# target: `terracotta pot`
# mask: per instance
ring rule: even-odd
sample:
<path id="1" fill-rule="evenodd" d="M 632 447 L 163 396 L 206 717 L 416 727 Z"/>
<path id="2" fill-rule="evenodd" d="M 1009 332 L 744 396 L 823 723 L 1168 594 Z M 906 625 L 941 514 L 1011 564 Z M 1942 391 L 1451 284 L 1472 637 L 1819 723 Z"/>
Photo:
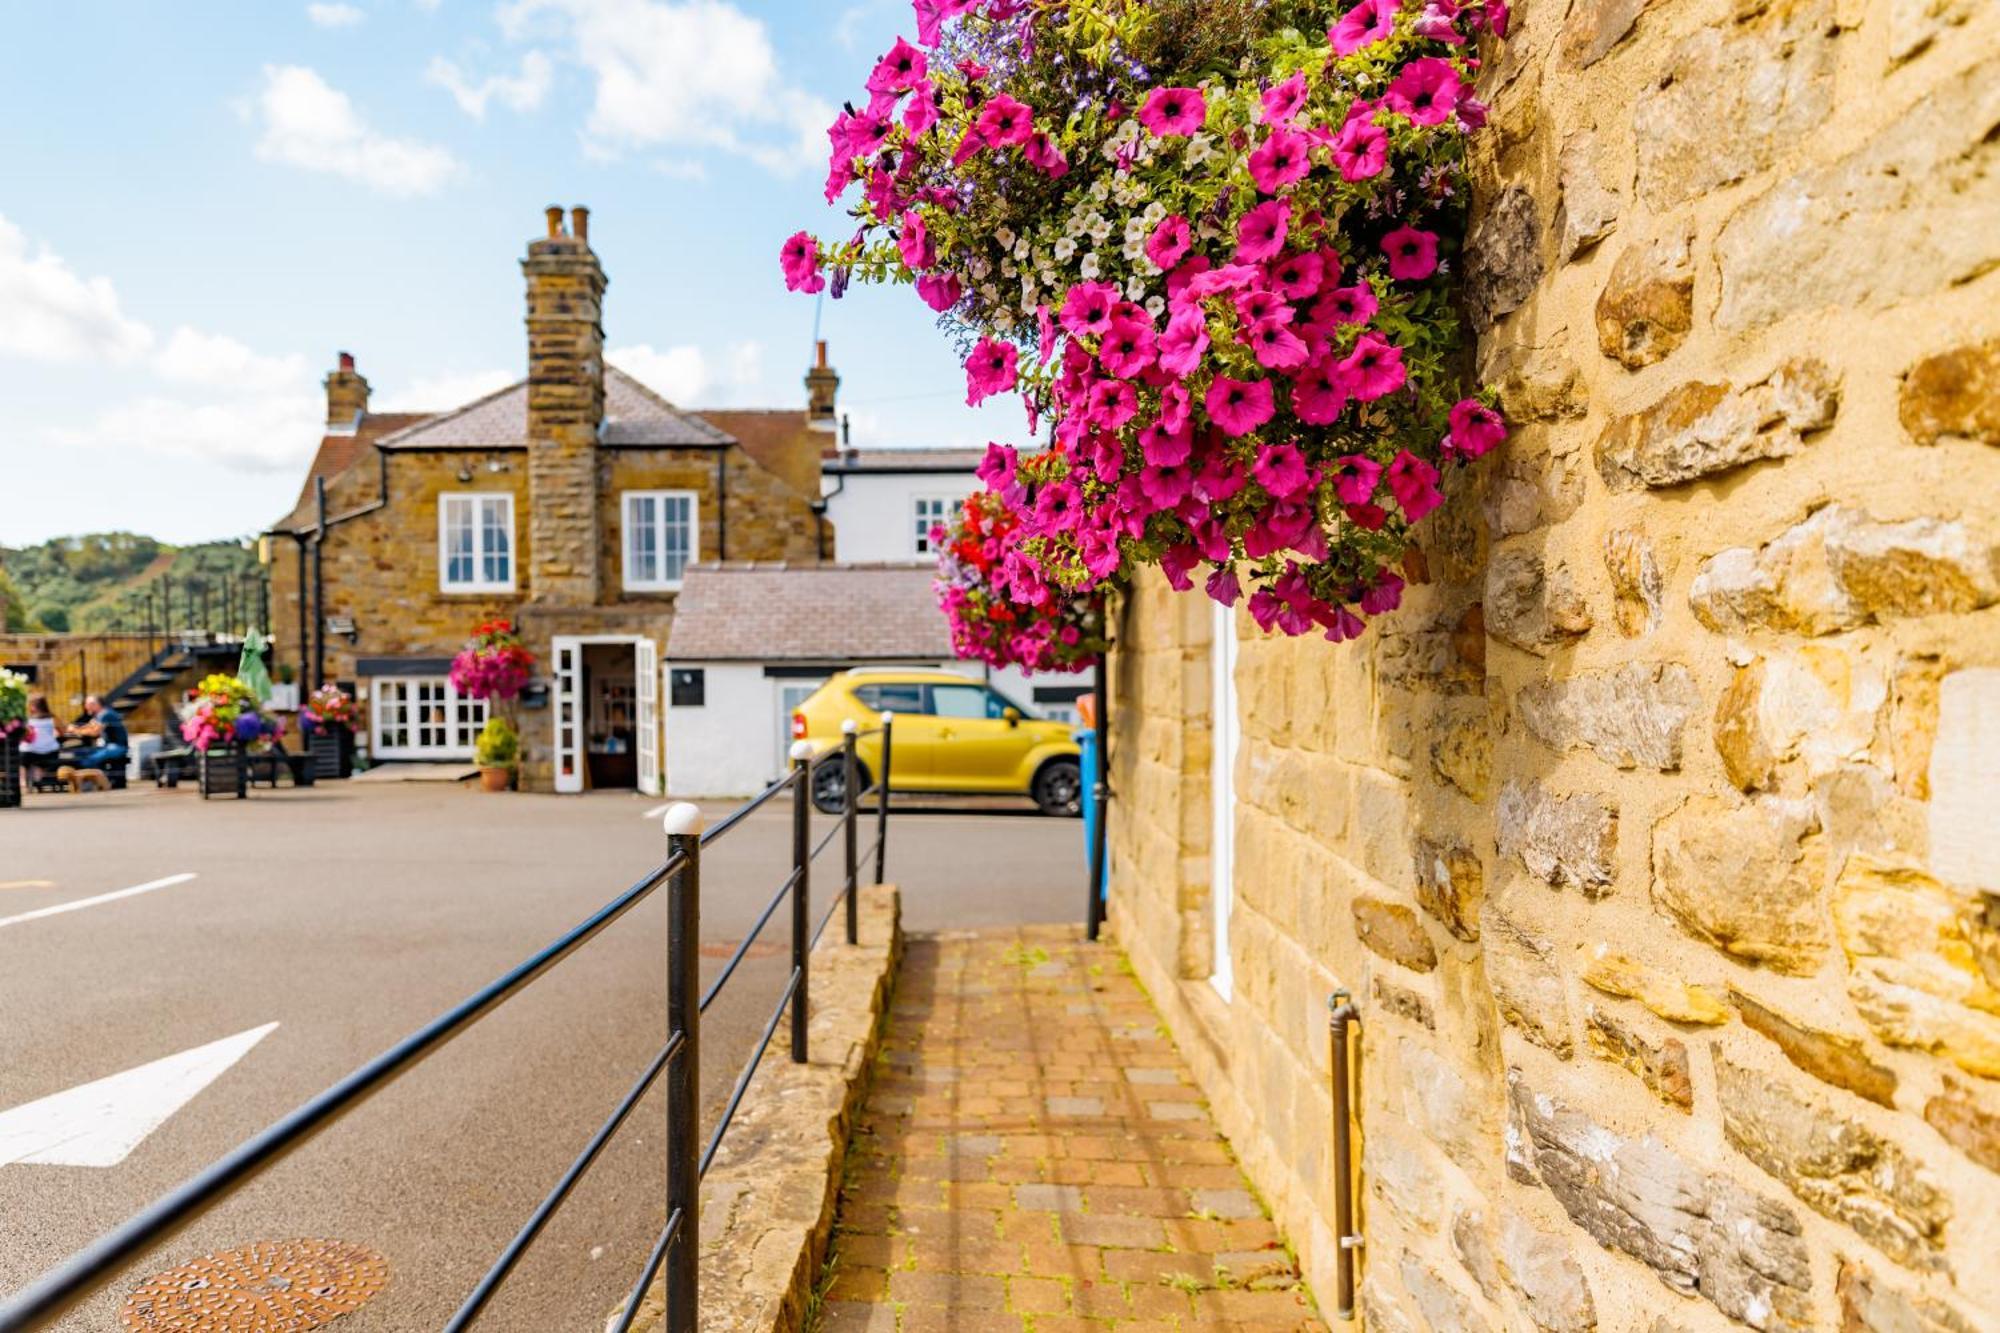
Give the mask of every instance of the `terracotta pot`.
<path id="1" fill-rule="evenodd" d="M 482 790 L 486 792 L 501 792 L 509 790 L 512 782 L 513 769 L 501 767 L 483 767 L 479 769 Z"/>

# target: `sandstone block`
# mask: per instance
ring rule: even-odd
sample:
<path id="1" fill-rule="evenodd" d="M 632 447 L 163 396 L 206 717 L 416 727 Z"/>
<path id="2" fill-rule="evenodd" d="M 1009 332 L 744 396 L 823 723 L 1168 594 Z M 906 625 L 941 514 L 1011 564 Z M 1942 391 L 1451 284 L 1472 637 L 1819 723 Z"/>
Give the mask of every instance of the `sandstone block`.
<path id="1" fill-rule="evenodd" d="M 2000 552 L 1961 522 L 1927 517 L 1879 523 L 1857 508 L 1832 503 L 1758 549 L 1730 548 L 1706 561 L 1691 584 L 1690 602 L 1699 620 L 1721 634 L 1757 629 L 1820 636 L 1880 620 L 1976 610 L 2000 600 Z"/>
<path id="2" fill-rule="evenodd" d="M 1541 224 L 1533 194 L 1516 185 L 1505 190 L 1481 218 L 1476 220 L 1468 233 L 1465 247 L 1463 292 L 1466 305 L 1476 327 L 1482 329 L 1516 309 L 1532 295 L 1544 271 L 1540 252 Z"/>
<path id="3" fill-rule="evenodd" d="M 1916 1268 L 1943 1269 L 1943 1233 L 1952 1213 L 1951 1203 L 1929 1171 L 1889 1141 L 1784 1080 L 1737 1064 L 1718 1051 L 1715 1055 L 1718 1097 L 1727 1141 L 1816 1210 L 1846 1225 L 1899 1261 Z"/>
<path id="4" fill-rule="evenodd" d="M 1831 938 L 1821 891 L 1825 859 L 1818 843 L 1808 838 L 1820 825 L 1811 801 L 1762 798 L 1734 808 L 1710 797 L 1695 797 L 1654 828 L 1652 902 L 1695 936 L 1734 956 L 1791 974 L 1808 975 L 1816 970 Z"/>
<path id="5" fill-rule="evenodd" d="M 1519 432 L 1497 467 L 1489 469 L 1484 509 L 1487 526 L 1495 539 L 1516 535 L 1568 518 L 1580 508 L 1586 495 L 1582 464 L 1578 452 L 1557 453 L 1531 448 L 1531 440 L 1541 433 Z"/>
<path id="6" fill-rule="evenodd" d="M 1628 637 L 1637 637 L 1657 627 L 1663 611 L 1664 583 L 1652 545 L 1642 528 L 1615 528 L 1607 531 L 1604 538 L 1604 558 L 1615 596 L 1617 623 L 1621 633 Z"/>
<path id="7" fill-rule="evenodd" d="M 1839 650 L 1808 644 L 1795 652 L 1760 657 L 1738 669 L 1716 707 L 1714 741 L 1730 778 L 1744 791 L 1771 787 L 1781 765 L 1802 754 L 1809 772 L 1818 775 L 1867 750 L 1875 734 L 1877 717 L 1887 698 L 1887 682 L 1865 665 L 1858 671 L 1852 658 Z"/>
<path id="8" fill-rule="evenodd" d="M 2000 58 L 1991 58 L 1930 91 L 1870 142 L 1841 160 L 1789 176 L 1739 210 L 1724 226 L 1715 246 L 1722 287 L 1716 320 L 1725 330 L 1762 326 L 1796 312 L 1833 306 L 1856 311 L 1884 307 L 1964 281 L 2000 261 L 2000 231 L 1989 224 L 2000 211 L 2000 145 L 1991 132 L 2000 119 Z M 1824 97 L 1833 87 L 1829 70 L 1819 85 Z"/>
<path id="9" fill-rule="evenodd" d="M 1614 491 L 1677 485 L 1758 461 L 1791 456 L 1803 448 L 1808 436 L 1832 426 L 1840 401 L 1838 379 L 1818 360 L 1797 360 L 1785 363 L 1765 379 L 1742 390 L 1699 382 L 1684 384 L 1639 413 L 1613 420 L 1597 441 L 1597 464 L 1607 486 Z"/>
<path id="10" fill-rule="evenodd" d="M 1372 1127 L 1363 1140 L 1363 1174 L 1372 1200 L 1423 1233 L 1436 1234 L 1443 1225 L 1444 1184 L 1439 1169 L 1421 1142 L 1386 1124 Z"/>
<path id="11" fill-rule="evenodd" d="M 1614 1015 L 1592 1006 L 1586 1012 L 1586 1034 L 1592 1053 L 1633 1073 L 1660 1101 L 1685 1113 L 1693 1111 L 1693 1086 L 1686 1044 L 1671 1036 L 1655 1043 Z"/>
<path id="12" fill-rule="evenodd" d="M 1515 702 L 1528 732 L 1555 751 L 1586 749 L 1620 769 L 1647 768 L 1670 772 L 1680 768 L 1683 731 L 1699 700 L 1692 673 L 1679 663 L 1633 663 L 1612 672 L 1584 673 L 1523 687 Z"/>
<path id="13" fill-rule="evenodd" d="M 1485 976 L 1502 1019 L 1520 1030 L 1528 1039 L 1566 1059 L 1574 1049 L 1565 984 L 1550 941 L 1532 934 L 1501 912 L 1489 900 L 1481 914 Z"/>
<path id="14" fill-rule="evenodd" d="M 1399 1266 L 1404 1286 L 1423 1318 L 1427 1328 L 1462 1330 L 1466 1333 L 1490 1333 L 1491 1327 L 1477 1312 L 1469 1299 L 1450 1284 L 1431 1266 L 1414 1254 L 1405 1252 Z"/>
<path id="15" fill-rule="evenodd" d="M 1599 145 L 1595 132 L 1585 132 L 1572 136 L 1563 146 L 1559 166 L 1561 194 L 1558 253 L 1565 262 L 1602 239 L 1614 229 L 1623 210 L 1623 195 L 1616 184 L 1606 184 L 1599 168 Z M 1622 4 L 1638 6 L 1645 0 L 1606 0 L 1599 8 Z"/>
<path id="16" fill-rule="evenodd" d="M 1899 401 L 1899 417 L 1906 431 L 1919 445 L 1934 445 L 1942 441 L 1973 441 L 2000 446 L 2000 338 L 1939 353 L 1916 364 L 1904 376 Z"/>
<path id="17" fill-rule="evenodd" d="M 1728 1010 L 1704 987 L 1686 982 L 1601 944 L 1594 952 L 1582 975 L 1585 983 L 1606 994 L 1636 1000 L 1662 1018 L 1683 1024 L 1718 1025 L 1728 1022 Z"/>
<path id="18" fill-rule="evenodd" d="M 1842 1323 L 1840 1333 L 1978 1333 L 1974 1325 L 1944 1303 L 1921 1295 L 1911 1295 L 1887 1286 L 1863 1265 L 1851 1259 L 1841 1261 L 1835 1286 Z"/>
<path id="19" fill-rule="evenodd" d="M 1358 1302 L 1365 1327 L 1385 1333 L 1416 1333 L 1416 1329 L 1395 1299 L 1386 1289 L 1386 1283 L 1378 1273 L 1372 1273 L 1362 1282 Z"/>
<path id="20" fill-rule="evenodd" d="M 1655 210 L 1663 210 L 1765 169 L 1827 117 L 1831 107 L 1833 79 L 1833 7 L 1830 0 L 1776 0 L 1760 18 L 1747 23 L 1704 25 L 1679 44 L 1654 85 L 1639 93 L 1631 125 L 1638 144 L 1638 190 Z"/>
<path id="21" fill-rule="evenodd" d="M 1371 991 L 1375 1005 L 1380 1010 L 1430 1030 L 1435 1030 L 1435 1019 L 1430 1000 L 1413 989 L 1397 985 L 1378 975 L 1372 979 Z"/>
<path id="22" fill-rule="evenodd" d="M 1486 382 L 1497 385 L 1502 413 L 1511 423 L 1550 422 L 1578 419 L 1587 414 L 1588 402 L 1576 363 L 1554 350 L 1507 345 L 1495 351 L 1481 373 Z"/>
<path id="23" fill-rule="evenodd" d="M 1398 1071 L 1393 1083 L 1404 1121 L 1422 1131 L 1429 1140 L 1468 1171 L 1478 1171 L 1492 1155 L 1494 1136 L 1486 1130 L 1484 1108 L 1492 1103 L 1476 1094 L 1449 1060 L 1423 1043 L 1405 1037 L 1396 1044 Z"/>
<path id="24" fill-rule="evenodd" d="M 1479 913 L 1484 894 L 1483 867 L 1477 855 L 1462 845 L 1420 838 L 1417 849 L 1416 878 L 1418 904 L 1442 924 L 1455 937 L 1468 942 L 1477 941 Z"/>
<path id="25" fill-rule="evenodd" d="M 1370 896 L 1360 896 L 1353 901 L 1352 908 L 1356 937 L 1373 952 L 1384 958 L 1418 972 L 1428 972 L 1436 968 L 1438 959 L 1435 949 L 1416 912 L 1409 907 Z"/>
<path id="26" fill-rule="evenodd" d="M 1594 620 L 1563 565 L 1548 571 L 1539 552 L 1517 549 L 1495 552 L 1488 566 L 1483 603 L 1485 623 L 1490 633 L 1530 652 L 1587 633 Z"/>
<path id="27" fill-rule="evenodd" d="M 1947 1075 L 1943 1081 L 1942 1090 L 1926 1104 L 1924 1114 L 1926 1120 L 1937 1132 L 1976 1162 L 1994 1172 L 2000 1172 L 2000 1097 L 1972 1087 Z"/>
<path id="28" fill-rule="evenodd" d="M 1993 835 L 2000 820 L 2000 669 L 1984 667 L 1950 672 L 1937 685 L 1935 733 L 1926 768 L 1929 793 L 1929 836 L 1932 868 L 1941 878 L 2000 894 L 2000 842 Z M 1907 748 L 1915 752 L 1921 742 L 1921 730 L 1906 741 Z M 1989 918 L 1989 925 L 2000 927 L 2000 914 Z M 1912 725 L 1921 729 L 1924 720 L 1918 715 Z"/>
<path id="29" fill-rule="evenodd" d="M 1583 0 L 1571 9 L 1564 28 L 1563 51 L 1565 58 L 1579 68 L 1586 68 L 1603 58 L 1627 35 L 1647 6 L 1650 0 Z"/>
<path id="30" fill-rule="evenodd" d="M 1509 1134 L 1510 1168 L 1547 1187 L 1575 1223 L 1602 1245 L 1646 1263 L 1672 1290 L 1704 1296 L 1725 1314 L 1760 1330 L 1804 1330 L 1812 1327 L 1810 1260 L 1798 1217 L 1790 1209 L 1745 1190 L 1724 1176 L 1707 1174 L 1650 1137 L 1631 1141 L 1550 1096 L 1532 1091 L 1518 1069 L 1508 1075 L 1512 1126 Z"/>
<path id="31" fill-rule="evenodd" d="M 1859 855 L 1849 857 L 1834 887 L 1833 916 L 1850 965 L 1848 993 L 1866 1022 L 1888 1044 L 1931 1051 L 1984 1078 L 2000 1078 L 2000 933 L 1985 923 L 1985 906 L 1976 895 L 1945 884 L 1920 869 Z"/>
<path id="32" fill-rule="evenodd" d="M 1619 256 L 1597 303 L 1595 315 L 1601 353 L 1633 370 L 1663 360 L 1684 342 L 1692 327 L 1694 274 L 1692 253 L 1693 231 L 1690 223 L 1650 242 L 1630 244 Z"/>
<path id="33" fill-rule="evenodd" d="M 1597 1327 L 1596 1307 L 1590 1285 L 1566 1240 L 1538 1230 L 1510 1209 L 1501 1214 L 1495 1246 L 1500 1275 L 1515 1292 L 1536 1328 L 1546 1333 L 1589 1333 Z"/>
<path id="34" fill-rule="evenodd" d="M 1732 985 L 1729 996 L 1748 1028 L 1771 1040 L 1795 1066 L 1831 1085 L 1845 1089 L 1885 1107 L 1893 1108 L 1898 1079 L 1893 1071 L 1871 1060 L 1861 1042 L 1850 1036 L 1822 1030 L 1783 1015 Z"/>
<path id="35" fill-rule="evenodd" d="M 1477 712 L 1452 712 L 1438 718 L 1436 738 L 1431 743 L 1430 754 L 1433 770 L 1449 784 L 1474 801 L 1483 802 L 1490 796 L 1493 753 L 1492 729 L 1483 706 Z"/>
<path id="36" fill-rule="evenodd" d="M 1590 898 L 1599 898 L 1609 892 L 1615 878 L 1617 811 L 1605 799 L 1591 793 L 1559 794 L 1535 782 L 1509 782 L 1502 787 L 1495 815 L 1499 852 L 1516 858 L 1531 873 L 1552 886 L 1576 885 Z"/>

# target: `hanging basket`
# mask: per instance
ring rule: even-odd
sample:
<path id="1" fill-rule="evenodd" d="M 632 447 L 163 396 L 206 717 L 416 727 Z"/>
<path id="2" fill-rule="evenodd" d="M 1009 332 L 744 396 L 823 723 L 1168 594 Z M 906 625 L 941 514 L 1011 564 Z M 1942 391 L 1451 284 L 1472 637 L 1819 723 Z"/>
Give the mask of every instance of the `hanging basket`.
<path id="1" fill-rule="evenodd" d="M 200 791 L 204 800 L 216 797 L 243 799 L 247 796 L 247 765 L 243 752 L 233 746 L 213 748 L 201 753 L 199 767 Z"/>
<path id="2" fill-rule="evenodd" d="M 0 741 L 0 809 L 18 808 L 22 805 L 23 777 L 18 738 L 8 738 Z"/>

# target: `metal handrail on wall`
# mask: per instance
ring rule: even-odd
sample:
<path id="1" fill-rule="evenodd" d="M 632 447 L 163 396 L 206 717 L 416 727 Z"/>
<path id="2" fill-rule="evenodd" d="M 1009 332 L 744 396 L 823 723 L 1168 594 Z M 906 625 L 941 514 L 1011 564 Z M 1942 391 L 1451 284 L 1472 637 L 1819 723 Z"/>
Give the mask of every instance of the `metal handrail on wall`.
<path id="1" fill-rule="evenodd" d="M 858 833 L 863 795 L 875 795 L 875 878 L 880 883 L 886 871 L 887 825 L 894 717 L 884 713 L 881 728 L 864 732 L 848 722 L 840 744 L 816 753 L 808 741 L 794 745 L 789 772 L 707 830 L 695 806 L 677 803 L 664 817 L 669 846 L 667 860 L 560 937 L 49 1270 L 0 1305 L 0 1333 L 27 1333 L 46 1328 L 151 1247 L 165 1241 L 480 1020 L 665 885 L 669 902 L 668 1033 L 659 1051 L 442 1329 L 452 1333 L 472 1327 L 537 1236 L 654 1083 L 665 1074 L 668 1145 L 667 1220 L 612 1330 L 627 1333 L 656 1274 L 666 1270 L 666 1333 L 694 1333 L 698 1320 L 699 1189 L 785 1012 L 791 1007 L 790 1057 L 807 1063 L 810 952 L 837 907 L 846 904 L 846 943 L 858 943 Z M 700 986 L 700 873 L 704 850 L 754 811 L 789 791 L 793 798 L 793 865 L 751 931 L 705 995 Z M 705 1145 L 699 1135 L 699 1059 L 701 1018 L 788 894 L 792 908 L 791 972 L 782 994 Z M 811 861 L 832 842 L 832 835 L 810 846 L 811 787 L 816 770 L 838 760 L 843 770 L 844 883 L 817 929 L 809 933 Z M 857 742 L 880 731 L 883 769 L 870 794 L 859 791 Z"/>
<path id="2" fill-rule="evenodd" d="M 1336 1316 L 1344 1321 L 1353 1318 L 1355 1303 L 1355 1254 L 1365 1243 L 1354 1222 L 1355 1187 L 1351 1120 L 1354 1046 L 1349 1031 L 1360 1027 L 1360 1014 L 1348 991 L 1338 989 L 1328 997 L 1331 1052 L 1333 1162 L 1335 1181 L 1336 1285 Z"/>

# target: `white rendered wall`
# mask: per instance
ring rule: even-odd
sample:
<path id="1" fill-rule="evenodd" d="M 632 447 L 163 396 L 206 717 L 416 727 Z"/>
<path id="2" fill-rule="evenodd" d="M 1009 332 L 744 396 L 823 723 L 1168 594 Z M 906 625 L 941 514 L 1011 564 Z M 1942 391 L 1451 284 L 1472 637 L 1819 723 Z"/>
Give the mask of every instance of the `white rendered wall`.
<path id="1" fill-rule="evenodd" d="M 747 796 L 761 790 L 774 776 L 772 759 L 778 745 L 775 684 L 763 675 L 762 664 L 674 662 L 669 667 L 705 670 L 705 705 L 698 707 L 675 707 L 667 698 L 664 760 L 666 793 L 677 798 L 700 796 Z M 669 671 L 662 692 L 672 678 Z"/>
<path id="2" fill-rule="evenodd" d="M 843 563 L 928 561 L 931 555 L 916 550 L 915 500 L 919 497 L 941 497 L 955 504 L 978 488 L 977 478 L 971 471 L 913 474 L 846 474 L 845 487 L 834 493 L 842 478 L 830 475 L 822 484 L 827 496 L 827 517 L 835 532 L 835 560 Z"/>

